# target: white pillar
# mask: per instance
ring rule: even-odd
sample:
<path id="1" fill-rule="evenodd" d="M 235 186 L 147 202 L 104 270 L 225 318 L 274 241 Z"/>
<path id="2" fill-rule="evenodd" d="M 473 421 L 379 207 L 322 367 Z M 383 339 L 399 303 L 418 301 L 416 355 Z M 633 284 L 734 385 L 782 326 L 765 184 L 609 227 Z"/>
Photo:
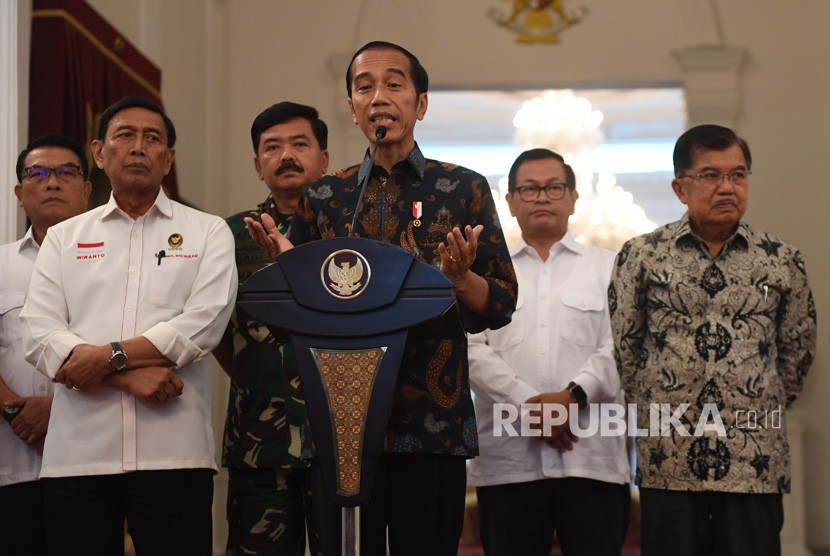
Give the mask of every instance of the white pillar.
<path id="1" fill-rule="evenodd" d="M 26 143 L 27 114 L 29 42 L 31 15 L 31 1 L 0 0 L 0 106 L 5 107 L 0 112 L 0 185 L 0 244 L 6 243 L 16 240 L 19 236 L 18 225 L 22 220 L 13 191 L 15 180 L 15 166 L 20 147 Z"/>

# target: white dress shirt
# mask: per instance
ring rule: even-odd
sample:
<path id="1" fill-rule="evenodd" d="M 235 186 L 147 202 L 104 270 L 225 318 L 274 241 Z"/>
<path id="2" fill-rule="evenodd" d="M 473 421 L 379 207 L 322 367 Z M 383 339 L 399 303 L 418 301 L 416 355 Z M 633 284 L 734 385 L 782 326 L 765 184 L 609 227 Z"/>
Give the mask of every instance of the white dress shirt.
<path id="1" fill-rule="evenodd" d="M 7 386 L 21 397 L 44 397 L 53 394 L 53 385 L 50 379 L 39 372 L 25 360 L 20 315 L 39 248 L 30 228 L 21 240 L 0 246 L 0 375 Z M 0 486 L 36 480 L 40 472 L 41 458 L 35 447 L 20 440 L 6 422 L 0 422 Z"/>
<path id="2" fill-rule="evenodd" d="M 49 377 L 54 377 L 73 347 L 82 343 L 98 345 L 142 335 L 178 367 L 176 372 L 184 383 L 183 394 L 163 405 L 146 405 L 120 389 L 103 387 L 92 392 L 74 391 L 61 386 L 56 388 L 40 477 L 110 474 L 141 470 L 216 468 L 211 420 L 211 361 L 206 357 L 219 342 L 231 313 L 237 287 L 233 236 L 223 220 L 172 201 L 160 192 L 153 207 L 135 221 L 118 208 L 113 197 L 103 206 L 51 227 L 41 247 L 22 314 L 28 360 Z"/>
<path id="3" fill-rule="evenodd" d="M 607 289 L 614 261 L 614 253 L 578 243 L 567 233 L 551 250 L 546 262 L 522 240 L 510 252 L 518 280 L 519 294 L 512 322 L 505 327 L 472 335 L 469 340 L 470 376 L 474 392 L 481 454 L 471 462 L 469 478 L 472 484 L 480 486 L 533 481 L 547 478 L 580 477 L 621 484 L 630 480 L 625 436 L 609 437 L 596 436 L 579 438 L 572 451 L 562 453 L 531 437 L 494 436 L 493 403 L 504 403 L 518 406 L 534 395 L 563 390 L 572 380 L 586 391 L 588 402 L 624 403 L 614 357 L 607 298 Z M 580 429 L 588 428 L 588 407 L 579 411 Z M 521 434 L 519 420 L 513 426 Z"/>

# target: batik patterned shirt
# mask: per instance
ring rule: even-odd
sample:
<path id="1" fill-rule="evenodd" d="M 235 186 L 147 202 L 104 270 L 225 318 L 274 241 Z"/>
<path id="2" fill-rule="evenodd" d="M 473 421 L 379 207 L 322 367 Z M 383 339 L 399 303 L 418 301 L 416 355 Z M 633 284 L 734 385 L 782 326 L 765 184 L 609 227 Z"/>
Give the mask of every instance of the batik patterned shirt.
<path id="1" fill-rule="evenodd" d="M 300 460 L 300 431 L 305 415 L 304 400 L 291 344 L 276 341 L 266 325 L 254 319 L 237 305 L 231 317 L 229 328 L 233 335 L 234 352 L 230 374 L 231 378 L 228 408 L 224 432 L 222 466 L 236 468 L 290 468 L 304 465 Z M 259 246 L 251 239 L 243 219 L 250 216 L 258 220 L 263 213 L 267 213 L 274 218 L 280 232 L 287 233 L 290 217 L 279 213 L 270 195 L 257 209 L 236 214 L 226 220 L 234 236 L 236 258 L 240 288 L 254 272 L 271 263 Z"/>
<path id="2" fill-rule="evenodd" d="M 475 261 L 470 269 L 488 282 L 490 296 L 487 316 L 478 315 L 461 303 L 457 303 L 465 330 L 471 332 L 498 328 L 510 322 L 517 294 L 516 279 L 488 183 L 483 176 L 463 167 L 425 159 L 416 145 L 408 158 L 395 164 L 389 173 L 377 166 L 373 169 L 357 219 L 353 235 L 392 243 L 412 252 L 418 260 L 436 266 L 440 263 L 437 247 L 454 227 L 483 225 Z M 470 393 L 466 338 L 442 339 L 422 329 L 411 331 L 405 349 L 384 441 L 385 451 L 449 454 L 470 457 L 479 453 L 474 410 Z M 358 185 L 370 166 L 368 152 L 362 163 L 322 178 L 310 186 L 301 199 L 289 232 L 289 238 L 295 246 L 314 240 L 348 235 L 359 196 Z"/>
<path id="3" fill-rule="evenodd" d="M 618 363 L 628 400 L 637 404 L 637 483 L 644 487 L 674 490 L 758 493 L 788 493 L 790 480 L 785 408 L 798 397 L 816 350 L 816 313 L 801 254 L 793 246 L 741 222 L 718 255 L 712 256 L 705 243 L 691 231 L 687 215 L 683 219 L 626 242 L 618 256 L 608 293 Z M 664 404 L 665 418 L 654 420 L 656 404 Z"/>

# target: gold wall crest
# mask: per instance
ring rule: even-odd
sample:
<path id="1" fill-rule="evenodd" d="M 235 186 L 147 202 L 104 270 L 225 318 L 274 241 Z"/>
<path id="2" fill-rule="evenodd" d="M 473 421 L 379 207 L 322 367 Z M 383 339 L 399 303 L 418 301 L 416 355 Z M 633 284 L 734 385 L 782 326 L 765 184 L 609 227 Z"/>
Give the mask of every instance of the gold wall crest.
<path id="1" fill-rule="evenodd" d="M 325 288 L 331 295 L 340 299 L 352 299 L 362 294 L 368 285 L 371 275 L 371 269 L 366 259 L 359 252 L 348 249 L 342 249 L 334 252 L 327 257 L 321 266 L 321 279 Z"/>
<path id="2" fill-rule="evenodd" d="M 588 7 L 582 6 L 575 12 L 567 12 L 563 5 L 564 0 L 509 0 L 512 5 L 510 13 L 506 14 L 495 8 L 488 11 L 488 16 L 498 24 L 514 31 L 517 35 L 517 43 L 559 43 L 561 32 L 577 23 L 589 13 Z"/>

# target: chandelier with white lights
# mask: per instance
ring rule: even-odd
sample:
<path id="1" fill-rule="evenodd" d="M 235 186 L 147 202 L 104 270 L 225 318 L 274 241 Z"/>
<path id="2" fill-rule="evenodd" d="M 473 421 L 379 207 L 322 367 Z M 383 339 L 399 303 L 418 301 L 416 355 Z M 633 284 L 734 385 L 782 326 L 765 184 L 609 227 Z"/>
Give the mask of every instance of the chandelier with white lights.
<path id="1" fill-rule="evenodd" d="M 514 115 L 513 124 L 516 129 L 514 136 L 514 142 L 524 150 L 541 147 L 548 148 L 563 155 L 574 154 L 604 142 L 604 137 L 600 129 L 603 118 L 602 112 L 593 109 L 589 101 L 582 97 L 576 97 L 571 90 L 549 90 L 530 100 L 524 102 L 522 108 Z"/>
<path id="2" fill-rule="evenodd" d="M 570 218 L 569 229 L 574 238 L 582 242 L 617 251 L 627 239 L 653 230 L 657 225 L 647 217 L 645 211 L 634 202 L 633 195 L 618 185 L 613 174 L 600 174 L 594 183 L 593 173 L 585 169 L 590 150 L 604 142 L 604 136 L 600 128 L 603 118 L 602 112 L 594 109 L 587 99 L 577 96 L 570 90 L 550 90 L 524 103 L 513 119 L 515 129 L 514 142 L 524 150 L 535 148 L 547 148 L 561 154 L 573 168 L 577 178 L 577 190 L 580 195 L 575 207 L 575 214 Z M 508 238 L 518 233 L 507 233 Z"/>

